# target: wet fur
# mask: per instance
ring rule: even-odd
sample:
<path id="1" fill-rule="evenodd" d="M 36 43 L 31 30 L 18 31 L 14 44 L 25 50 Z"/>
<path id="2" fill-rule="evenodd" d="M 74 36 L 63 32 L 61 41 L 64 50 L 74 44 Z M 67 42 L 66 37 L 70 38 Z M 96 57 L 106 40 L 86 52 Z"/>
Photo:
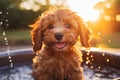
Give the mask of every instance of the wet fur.
<path id="1" fill-rule="evenodd" d="M 33 69 L 32 74 L 35 80 L 83 80 L 83 76 L 81 67 L 80 67 L 82 60 L 82 55 L 80 51 L 76 45 L 78 41 L 79 40 L 83 46 L 88 47 L 89 47 L 89 36 L 90 32 L 88 28 L 85 27 L 83 23 L 81 18 L 74 12 L 73 12 L 70 10 L 62 8 L 57 8 L 59 9 L 51 9 L 43 13 L 37 21 L 32 25 L 30 26 L 33 28 L 31 32 L 33 47 L 34 50 L 36 54 L 35 58 L 33 60 Z M 67 43 L 67 45 L 64 49 L 60 49 L 60 50 L 53 47 L 53 44 L 58 42 L 55 38 L 55 36 L 54 36 L 57 32 L 61 32 L 64 36 L 62 40 L 59 42 L 63 42 Z M 49 27 L 51 24 L 55 26 L 54 27 L 53 29 L 49 29 Z M 66 27 L 66 23 L 68 23 L 70 24 L 70 28 Z M 44 47 L 43 45 L 44 43 Z"/>

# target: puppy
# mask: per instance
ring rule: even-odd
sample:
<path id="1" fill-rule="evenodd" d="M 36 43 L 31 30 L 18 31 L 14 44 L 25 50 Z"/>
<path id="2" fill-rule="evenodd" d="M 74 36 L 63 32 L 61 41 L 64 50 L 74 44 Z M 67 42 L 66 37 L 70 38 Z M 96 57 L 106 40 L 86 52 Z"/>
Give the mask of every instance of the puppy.
<path id="1" fill-rule="evenodd" d="M 85 27 L 82 21 L 82 20 L 76 13 L 64 8 L 59 8 L 55 9 L 51 9 L 43 13 L 36 22 L 32 25 L 30 26 L 33 28 L 31 32 L 33 47 L 34 50 L 36 54 L 35 58 L 33 60 L 33 69 L 32 74 L 35 80 L 83 80 L 83 76 L 81 67 L 80 66 L 82 61 L 80 49 L 78 49 L 77 43 L 81 42 L 81 44 L 85 47 L 89 47 L 89 37 L 90 33 L 89 29 Z"/>

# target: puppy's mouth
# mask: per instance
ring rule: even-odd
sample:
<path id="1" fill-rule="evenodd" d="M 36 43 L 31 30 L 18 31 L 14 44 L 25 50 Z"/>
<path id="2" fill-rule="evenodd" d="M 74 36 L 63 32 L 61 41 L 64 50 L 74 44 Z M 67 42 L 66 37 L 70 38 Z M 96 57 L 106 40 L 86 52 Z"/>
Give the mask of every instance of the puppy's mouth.
<path id="1" fill-rule="evenodd" d="M 57 49 L 61 49 L 65 47 L 67 44 L 63 42 L 57 42 L 59 43 L 55 43 L 54 45 Z"/>

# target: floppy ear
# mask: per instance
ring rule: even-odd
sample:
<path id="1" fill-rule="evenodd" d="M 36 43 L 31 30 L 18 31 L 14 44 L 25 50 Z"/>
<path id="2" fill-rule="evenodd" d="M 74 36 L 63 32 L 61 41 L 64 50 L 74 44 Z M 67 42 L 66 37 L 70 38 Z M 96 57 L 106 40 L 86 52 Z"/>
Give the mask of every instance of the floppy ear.
<path id="1" fill-rule="evenodd" d="M 33 24 L 29 26 L 33 28 L 31 32 L 32 39 L 33 49 L 37 54 L 38 50 L 39 52 L 42 46 L 42 35 L 41 24 L 40 20 L 38 20 Z"/>
<path id="2" fill-rule="evenodd" d="M 89 41 L 90 35 L 90 31 L 84 24 L 82 20 L 78 15 L 77 18 L 78 24 L 78 28 L 79 32 L 78 30 L 80 37 L 81 43 L 83 46 L 88 48 L 89 47 L 90 47 Z"/>

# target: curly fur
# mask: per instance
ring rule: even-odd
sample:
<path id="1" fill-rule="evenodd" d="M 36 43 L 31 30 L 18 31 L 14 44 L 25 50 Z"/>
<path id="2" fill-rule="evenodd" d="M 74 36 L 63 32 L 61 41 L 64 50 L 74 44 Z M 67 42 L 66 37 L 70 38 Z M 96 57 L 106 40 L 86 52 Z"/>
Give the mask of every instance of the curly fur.
<path id="1" fill-rule="evenodd" d="M 36 22 L 32 25 L 30 26 L 34 29 L 31 32 L 33 47 L 34 50 L 36 54 L 35 58 L 33 60 L 33 69 L 32 74 L 35 80 L 83 80 L 82 70 L 80 66 L 82 61 L 82 55 L 80 51 L 80 50 L 76 49 L 79 47 L 77 46 L 76 45 L 79 40 L 83 46 L 88 47 L 89 47 L 89 36 L 90 32 L 88 28 L 85 27 L 82 21 L 82 20 L 76 13 L 64 8 L 59 8 L 57 9 L 51 9 L 43 13 Z"/>

